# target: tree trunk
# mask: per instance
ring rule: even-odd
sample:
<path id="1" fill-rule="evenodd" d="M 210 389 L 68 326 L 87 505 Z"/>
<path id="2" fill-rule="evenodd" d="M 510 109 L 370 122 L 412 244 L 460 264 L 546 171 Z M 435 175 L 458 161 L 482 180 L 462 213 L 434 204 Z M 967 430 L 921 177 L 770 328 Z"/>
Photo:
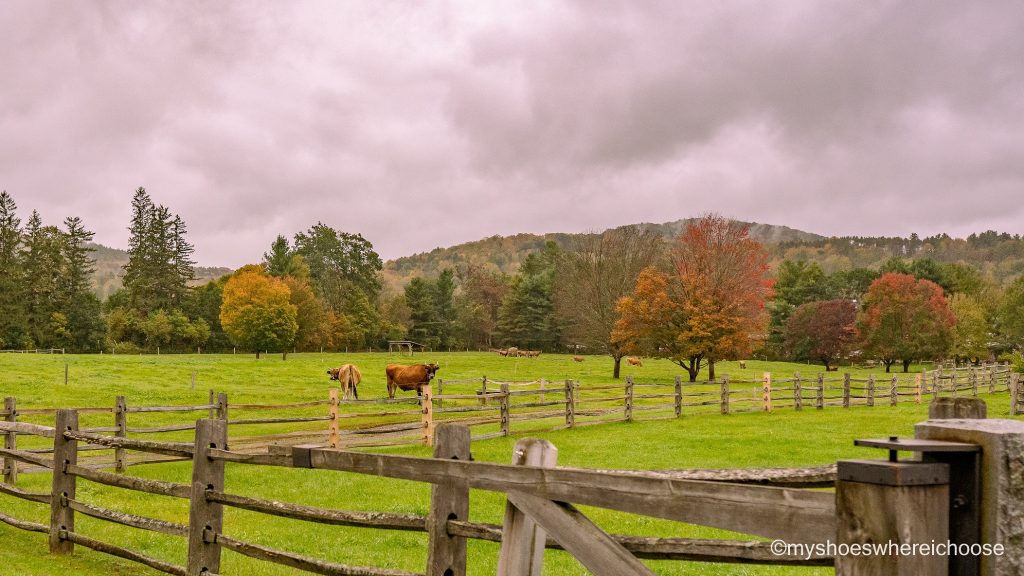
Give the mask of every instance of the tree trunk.
<path id="1" fill-rule="evenodd" d="M 708 359 L 708 369 L 709 373 L 708 380 L 713 382 L 715 379 L 715 361 L 712 359 Z"/>
<path id="2" fill-rule="evenodd" d="M 912 361 L 910 360 L 904 360 L 902 361 L 903 367 L 903 372 L 905 373 L 909 372 L 909 367 Z"/>
<path id="3" fill-rule="evenodd" d="M 614 363 L 613 374 L 613 378 L 618 379 L 620 378 L 620 368 L 622 356 L 617 356 L 613 355 Z"/>
<path id="4" fill-rule="evenodd" d="M 700 363 L 700 357 L 692 357 L 684 364 L 680 364 L 687 370 L 689 377 L 689 382 L 696 382 L 699 375 Z"/>
<path id="5" fill-rule="evenodd" d="M 822 358 L 821 360 L 822 360 L 827 372 L 831 371 L 830 368 L 830 360 L 826 358 Z"/>
<path id="6" fill-rule="evenodd" d="M 282 352 L 282 360 L 287 360 L 287 357 L 288 353 L 286 350 Z"/>
<path id="7" fill-rule="evenodd" d="M 889 373 L 892 365 L 895 361 L 896 360 L 883 360 L 886 369 L 886 373 Z"/>
<path id="8" fill-rule="evenodd" d="M 256 359 L 259 360 L 260 358 L 260 352 L 258 349 L 256 352 Z"/>

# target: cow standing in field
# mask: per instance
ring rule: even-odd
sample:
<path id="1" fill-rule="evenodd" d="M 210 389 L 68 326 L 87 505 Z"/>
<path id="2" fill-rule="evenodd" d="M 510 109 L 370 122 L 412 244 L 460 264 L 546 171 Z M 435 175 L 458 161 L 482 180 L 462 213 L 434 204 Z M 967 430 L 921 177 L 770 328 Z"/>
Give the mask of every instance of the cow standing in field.
<path id="1" fill-rule="evenodd" d="M 642 362 L 640 358 L 638 357 L 628 357 L 627 360 L 628 363 L 633 366 L 637 366 L 642 367 Z"/>
<path id="2" fill-rule="evenodd" d="M 573 359 L 576 362 L 583 362 L 584 360 L 583 356 L 575 355 L 574 354 Z"/>
<path id="3" fill-rule="evenodd" d="M 386 366 L 387 388 L 389 398 L 395 398 L 395 392 L 399 389 L 406 391 L 416 389 L 417 396 L 421 396 L 421 386 L 428 384 L 440 366 L 436 364 L 421 364 L 411 365 L 389 364 Z"/>
<path id="4" fill-rule="evenodd" d="M 355 365 L 351 364 L 345 364 L 338 368 L 330 369 L 327 372 L 331 380 L 335 380 L 339 382 L 342 398 L 347 399 L 350 397 L 358 399 L 357 387 L 361 380 L 361 373 Z"/>

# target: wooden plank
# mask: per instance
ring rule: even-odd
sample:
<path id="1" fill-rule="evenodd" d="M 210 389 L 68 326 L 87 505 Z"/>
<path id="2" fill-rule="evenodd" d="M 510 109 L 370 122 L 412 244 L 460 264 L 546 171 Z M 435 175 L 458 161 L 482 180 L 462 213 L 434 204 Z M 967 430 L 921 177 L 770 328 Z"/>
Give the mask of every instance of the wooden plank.
<path id="1" fill-rule="evenodd" d="M 58 410 L 56 417 L 54 445 L 54 465 L 52 482 L 49 544 L 50 554 L 69 555 L 73 552 L 74 544 L 60 536 L 61 531 L 74 531 L 74 512 L 68 505 L 68 500 L 76 497 L 76 477 L 67 471 L 68 467 L 77 464 L 77 441 L 64 435 L 78 428 L 78 413 L 73 410 Z"/>
<path id="2" fill-rule="evenodd" d="M 0 521 L 16 528 L 27 531 L 43 533 L 45 534 L 49 532 L 49 527 L 45 525 L 29 521 L 25 521 L 0 513 Z"/>
<path id="3" fill-rule="evenodd" d="M 67 542 L 78 544 L 94 550 L 142 564 L 161 572 L 181 576 L 187 575 L 185 569 L 179 566 L 155 559 L 123 547 L 116 546 L 90 538 L 72 531 L 62 530 L 61 535 Z"/>
<path id="4" fill-rule="evenodd" d="M 4 456 L 13 460 L 33 464 L 48 469 L 53 469 L 53 460 L 39 455 L 31 451 L 21 450 L 14 450 L 2 449 L 0 452 Z"/>
<path id="5" fill-rule="evenodd" d="M 101 519 L 136 528 L 177 536 L 188 536 L 188 527 L 181 524 L 125 513 L 110 509 L 99 507 L 72 499 L 68 499 L 68 504 L 73 510 L 94 518 Z"/>
<path id="6" fill-rule="evenodd" d="M 727 484 L 651 476 L 562 468 L 548 470 L 533 467 L 419 458 L 313 448 L 309 450 L 311 467 L 340 470 L 434 483 L 442 482 L 453 476 L 464 479 L 474 488 L 498 491 L 519 490 L 552 500 L 572 502 L 707 526 L 770 538 L 789 538 L 795 541 L 820 542 L 835 532 L 835 504 L 832 494 L 804 490 Z"/>
<path id="7" fill-rule="evenodd" d="M 153 494 L 186 499 L 190 498 L 190 487 L 184 484 L 126 476 L 92 469 L 78 465 L 68 465 L 67 472 L 75 476 L 106 485 Z"/>
<path id="8" fill-rule="evenodd" d="M 212 542 L 236 553 L 252 558 L 287 566 L 308 572 L 333 576 L 421 576 L 416 573 L 396 570 L 353 566 L 324 561 L 237 540 L 219 533 L 212 533 L 212 537 L 208 537 Z"/>
<path id="9" fill-rule="evenodd" d="M 373 512 L 344 511 L 292 504 L 235 495 L 212 490 L 206 490 L 206 500 L 237 508 L 245 509 L 270 515 L 314 522 L 323 524 L 423 532 L 427 532 L 427 518 L 421 515 Z"/>
<path id="10" fill-rule="evenodd" d="M 24 491 L 12 485 L 6 484 L 0 484 L 0 493 L 1 493 L 25 500 L 26 500 L 49 505 L 52 498 L 51 494 L 45 493 L 35 493 Z"/>
<path id="11" fill-rule="evenodd" d="M 427 520 L 428 540 L 428 557 L 426 575 L 432 576 L 466 575 L 467 562 L 466 539 L 450 535 L 447 530 L 447 520 L 469 520 L 469 485 L 465 480 L 453 478 L 448 481 L 432 485 L 431 493 L 431 511 Z M 441 424 L 436 428 L 435 433 L 433 456 L 437 459 L 470 461 L 470 432 L 468 427 L 451 424 Z M 507 384 L 502 384 L 503 388 L 507 390 Z"/>
<path id="12" fill-rule="evenodd" d="M 16 484 L 18 470 L 17 461 L 9 457 L 4 457 L 3 464 L 4 483 L 11 485 Z M 15 397 L 6 397 L 4 400 L 4 422 L 13 423 L 17 421 L 17 406 Z M 14 431 L 8 431 L 4 436 L 4 449 L 9 450 L 17 450 L 17 433 Z"/>
<path id="13" fill-rule="evenodd" d="M 546 537 L 544 529 L 539 526 L 534 519 L 508 501 L 506 505 L 502 535 L 502 544 L 499 555 L 497 574 L 501 576 L 541 576 L 543 569 L 543 560 Z M 547 440 L 533 439 L 522 439 L 517 442 L 513 454 L 513 466 L 533 466 L 552 469 L 557 463 L 557 448 Z"/>
<path id="14" fill-rule="evenodd" d="M 46 426 L 38 425 L 22 422 L 9 422 L 5 421 L 0 423 L 0 430 L 8 433 L 12 432 L 18 434 L 39 436 L 41 437 L 54 438 L 54 428 Z M 24 414 L 24 411 L 19 411 L 19 414 Z"/>
<path id="15" fill-rule="evenodd" d="M 214 542 L 208 542 L 204 537 L 204 531 L 209 530 L 218 533 L 223 529 L 223 506 L 215 502 L 211 502 L 206 499 L 206 489 L 224 492 L 224 461 L 208 458 L 209 449 L 226 449 L 227 437 L 227 423 L 225 419 L 205 419 L 197 422 L 194 450 L 192 480 L 190 494 L 187 572 L 188 576 L 198 576 L 207 571 L 220 572 L 221 547 Z"/>
<path id="16" fill-rule="evenodd" d="M 69 438 L 103 446 L 118 448 L 123 448 L 145 452 L 187 458 L 193 457 L 193 448 L 189 443 L 181 442 L 165 442 L 141 440 L 115 437 L 77 431 L 65 433 Z"/>
<path id="17" fill-rule="evenodd" d="M 555 502 L 519 491 L 510 491 L 508 495 L 509 501 L 533 519 L 591 572 L 597 576 L 646 575 L 654 576 L 654 572 L 571 505 L 563 502 Z M 531 574 L 531 572 L 522 572 L 519 574 Z"/>

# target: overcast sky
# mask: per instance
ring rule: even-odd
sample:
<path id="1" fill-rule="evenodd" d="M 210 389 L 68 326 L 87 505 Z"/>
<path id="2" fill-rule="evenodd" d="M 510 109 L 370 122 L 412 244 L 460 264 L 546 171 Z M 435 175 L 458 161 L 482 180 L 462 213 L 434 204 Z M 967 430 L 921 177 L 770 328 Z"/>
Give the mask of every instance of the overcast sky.
<path id="1" fill-rule="evenodd" d="M 594 230 L 639 221 L 662 222 L 713 211 L 737 219 L 785 225 L 827 235 L 967 234 L 988 229 L 1024 233 L 1024 1 L 618 2 L 113 2 L 5 0 L 0 5 L 0 187 L 13 195 L 23 216 L 38 208 L 47 224 L 80 215 L 102 244 L 126 247 L 130 198 L 138 186 L 185 219 L 200 264 L 237 266 L 258 260 L 277 234 L 291 235 L 318 222 L 365 235 L 387 259 L 502 233 Z"/>

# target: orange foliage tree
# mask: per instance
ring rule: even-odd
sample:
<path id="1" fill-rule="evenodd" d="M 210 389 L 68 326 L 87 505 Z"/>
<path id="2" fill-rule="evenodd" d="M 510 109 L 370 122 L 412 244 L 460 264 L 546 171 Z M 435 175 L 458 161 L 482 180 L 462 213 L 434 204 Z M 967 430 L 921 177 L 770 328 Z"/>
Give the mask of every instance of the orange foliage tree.
<path id="1" fill-rule="evenodd" d="M 714 379 L 714 360 L 744 357 L 764 338 L 768 318 L 764 303 L 773 291 L 768 274 L 768 256 L 762 245 L 749 237 L 748 226 L 713 215 L 709 215 L 692 222 L 676 240 L 672 252 L 672 270 L 667 273 L 650 266 L 640 274 L 632 294 L 621 299 L 617 307 L 619 316 L 612 339 L 622 342 L 632 352 L 668 358 L 687 370 L 691 382 L 696 380 L 703 365 L 709 366 L 709 379 Z"/>
<path id="2" fill-rule="evenodd" d="M 258 359 L 262 350 L 281 350 L 286 357 L 288 348 L 293 344 L 298 325 L 296 305 L 290 302 L 291 291 L 286 283 L 279 279 L 268 275 L 259 266 L 249 265 L 236 272 L 224 286 L 220 318 L 223 329 L 234 344 L 245 349 L 254 350 Z"/>

